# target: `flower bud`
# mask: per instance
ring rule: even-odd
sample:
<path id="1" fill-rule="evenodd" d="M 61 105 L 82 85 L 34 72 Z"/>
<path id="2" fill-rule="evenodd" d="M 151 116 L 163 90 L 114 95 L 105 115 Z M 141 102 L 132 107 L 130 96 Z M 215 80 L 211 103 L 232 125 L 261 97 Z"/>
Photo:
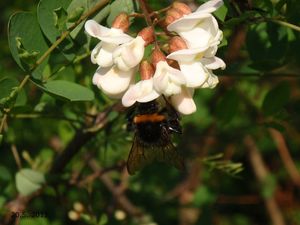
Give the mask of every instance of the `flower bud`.
<path id="1" fill-rule="evenodd" d="M 152 57 L 152 63 L 154 66 L 155 68 L 157 64 L 157 63 L 161 61 L 166 61 L 166 56 L 158 49 L 160 48 L 155 48 L 152 53 L 151 59 Z"/>
<path id="2" fill-rule="evenodd" d="M 172 23 L 176 20 L 180 18 L 184 15 L 182 12 L 177 9 L 173 8 L 172 8 L 168 10 L 167 13 L 165 21 L 165 24 L 168 25 Z"/>
<path id="3" fill-rule="evenodd" d="M 189 6 L 181 2 L 174 2 L 172 6 L 173 8 L 178 10 L 179 11 L 183 14 L 186 15 L 191 13 L 192 12 Z"/>
<path id="4" fill-rule="evenodd" d="M 138 36 L 141 36 L 145 42 L 145 45 L 143 46 L 146 46 L 152 43 L 152 41 L 153 43 L 155 39 L 154 36 L 154 31 L 152 27 L 150 26 L 148 27 L 147 27 L 141 30 L 138 34 Z"/>
<path id="5" fill-rule="evenodd" d="M 77 212 L 73 210 L 72 210 L 68 212 L 68 216 L 70 220 L 75 221 L 79 220 L 80 218 L 80 214 Z"/>
<path id="6" fill-rule="evenodd" d="M 188 48 L 185 42 L 181 37 L 177 36 L 173 37 L 172 37 L 169 42 L 169 52 L 171 53 L 179 50 L 186 49 Z"/>
<path id="7" fill-rule="evenodd" d="M 122 13 L 118 15 L 114 20 L 112 24 L 112 27 L 118 29 L 122 30 L 123 32 L 127 32 L 130 24 L 129 22 L 129 18 L 127 14 L 126 13 Z"/>
<path id="8" fill-rule="evenodd" d="M 140 69 L 141 79 L 143 80 L 147 80 L 153 77 L 154 72 L 154 68 L 152 64 L 145 60 L 143 61 L 142 61 L 140 65 Z"/>
<path id="9" fill-rule="evenodd" d="M 76 202 L 73 204 L 73 208 L 76 209 L 74 210 L 80 213 L 82 213 L 84 211 L 84 207 L 82 203 L 80 202 Z"/>

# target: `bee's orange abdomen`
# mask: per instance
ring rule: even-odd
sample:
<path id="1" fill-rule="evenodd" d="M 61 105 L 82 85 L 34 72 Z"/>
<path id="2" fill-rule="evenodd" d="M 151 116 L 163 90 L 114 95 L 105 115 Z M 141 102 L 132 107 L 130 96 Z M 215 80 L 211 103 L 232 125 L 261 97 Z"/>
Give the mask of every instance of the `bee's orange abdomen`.
<path id="1" fill-rule="evenodd" d="M 166 119 L 164 115 L 161 115 L 157 113 L 153 113 L 155 114 L 148 114 L 138 115 L 134 117 L 133 122 L 137 124 L 139 123 L 148 122 L 160 122 Z"/>

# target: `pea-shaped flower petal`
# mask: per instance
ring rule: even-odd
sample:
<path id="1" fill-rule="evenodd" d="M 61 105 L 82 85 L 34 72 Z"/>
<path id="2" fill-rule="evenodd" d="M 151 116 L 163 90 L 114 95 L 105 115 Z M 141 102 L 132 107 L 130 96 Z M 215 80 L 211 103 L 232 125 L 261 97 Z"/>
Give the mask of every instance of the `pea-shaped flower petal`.
<path id="1" fill-rule="evenodd" d="M 134 75 L 136 71 L 136 69 L 135 68 L 131 70 L 127 71 L 123 71 L 119 70 L 116 66 L 111 66 L 113 67 L 109 67 L 103 68 L 99 67 L 94 75 L 93 80 L 93 84 L 97 85 L 99 89 L 100 89 L 106 94 L 110 97 L 115 98 L 121 98 L 122 96 L 129 87 L 130 85 L 134 80 Z"/>
<path id="2" fill-rule="evenodd" d="M 174 68 L 168 65 L 169 64 L 165 61 L 161 61 L 156 64 L 156 69 L 155 73 L 153 77 L 154 81 L 154 86 L 157 91 L 162 94 L 169 96 L 180 93 L 181 91 L 181 86 L 185 84 L 186 82 L 185 78 L 181 71 Z"/>

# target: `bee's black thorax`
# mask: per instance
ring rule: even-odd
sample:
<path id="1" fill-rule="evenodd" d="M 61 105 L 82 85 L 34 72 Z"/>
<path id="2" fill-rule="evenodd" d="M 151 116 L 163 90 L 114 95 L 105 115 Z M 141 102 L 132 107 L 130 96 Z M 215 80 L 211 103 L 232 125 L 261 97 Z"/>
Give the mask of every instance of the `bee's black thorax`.
<path id="1" fill-rule="evenodd" d="M 170 141 L 169 133 L 172 132 L 181 133 L 181 128 L 176 113 L 174 114 L 175 111 L 169 111 L 164 107 L 160 109 L 160 105 L 156 100 L 150 102 L 144 103 L 138 103 L 135 108 L 136 110 L 133 116 L 129 120 L 128 127 L 135 129 L 137 135 L 140 141 L 147 145 L 156 145 L 163 146 Z"/>
<path id="2" fill-rule="evenodd" d="M 159 110 L 159 106 L 157 102 L 157 101 L 154 100 L 146 103 L 138 103 L 137 108 L 138 115 L 139 114 L 153 114 L 158 112 Z"/>

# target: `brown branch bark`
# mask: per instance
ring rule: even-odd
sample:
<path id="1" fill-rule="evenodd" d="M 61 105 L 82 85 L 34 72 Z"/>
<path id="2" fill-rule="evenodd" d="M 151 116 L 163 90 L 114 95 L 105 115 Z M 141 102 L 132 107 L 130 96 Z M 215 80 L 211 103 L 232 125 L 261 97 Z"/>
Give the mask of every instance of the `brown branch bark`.
<path id="1" fill-rule="evenodd" d="M 142 217 L 143 216 L 142 211 L 131 202 L 124 193 L 125 187 L 124 189 L 124 184 L 120 184 L 119 186 L 115 185 L 111 178 L 110 177 L 107 173 L 105 173 L 98 177 L 112 194 L 115 199 L 124 210 L 126 212 L 131 216 L 136 218 L 138 219 Z M 94 172 L 101 171 L 101 169 L 97 162 L 98 161 L 91 159 L 88 163 Z M 126 172 L 125 178 L 127 179 L 128 175 Z"/>
<path id="2" fill-rule="evenodd" d="M 285 140 L 283 135 L 278 131 L 274 129 L 270 128 L 269 131 L 277 147 L 277 149 L 285 167 L 294 184 L 300 187 L 300 174 L 290 154 Z"/>
<path id="3" fill-rule="evenodd" d="M 269 174 L 259 150 L 255 142 L 252 137 L 249 135 L 244 138 L 244 143 L 248 151 L 249 158 L 254 172 L 257 179 L 260 183 L 263 183 Z M 264 198 L 265 205 L 273 225 L 284 225 L 286 224 L 280 209 L 276 201 L 274 196 L 272 196 L 268 198 Z"/>

